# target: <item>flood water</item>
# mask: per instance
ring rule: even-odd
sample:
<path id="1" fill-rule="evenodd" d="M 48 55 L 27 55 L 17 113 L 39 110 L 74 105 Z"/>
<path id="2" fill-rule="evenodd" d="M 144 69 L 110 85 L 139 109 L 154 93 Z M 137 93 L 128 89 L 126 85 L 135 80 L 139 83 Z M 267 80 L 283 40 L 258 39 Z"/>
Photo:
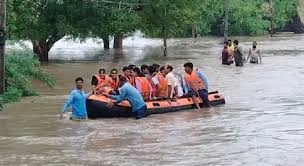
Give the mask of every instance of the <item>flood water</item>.
<path id="1" fill-rule="evenodd" d="M 239 38 L 242 48 L 247 51 L 250 47 L 253 40 L 257 40 L 258 46 L 262 51 L 263 63 L 258 65 L 247 64 L 243 67 L 227 66 L 222 66 L 219 59 L 221 47 L 219 38 L 210 38 L 200 39 L 195 43 L 190 39 L 178 39 L 169 41 L 169 57 L 161 57 L 160 40 L 137 39 L 127 43 L 122 53 L 110 51 L 108 55 L 103 55 L 100 45 L 89 47 L 73 47 L 73 53 L 76 58 L 78 54 L 89 56 L 93 54 L 99 60 L 79 62 L 54 62 L 42 67 L 55 76 L 57 83 L 54 89 L 49 89 L 37 82 L 33 81 L 33 86 L 40 91 L 41 96 L 25 98 L 17 103 L 6 105 L 4 112 L 0 112 L 0 165 L 61 165 L 118 165 L 122 166 L 161 165 L 187 166 L 216 165 L 304 165 L 304 86 L 303 82 L 304 74 L 304 36 L 284 35 L 270 39 L 266 37 L 247 38 L 243 37 Z M 151 116 L 141 120 L 135 120 L 131 118 L 121 118 L 90 120 L 82 122 L 69 121 L 67 114 L 64 120 L 60 120 L 58 114 L 64 100 L 74 85 L 74 77 L 81 76 L 85 78 L 85 89 L 89 89 L 91 75 L 95 74 L 99 67 L 110 69 L 114 67 L 119 68 L 127 64 L 138 64 L 166 63 L 171 64 L 175 67 L 174 71 L 183 73 L 183 64 L 188 61 L 193 62 L 208 78 L 210 90 L 217 90 L 225 96 L 226 101 L 225 105 L 197 111 L 193 110 Z M 52 50 L 53 57 L 69 57 L 72 51 L 68 44 L 61 44 Z"/>

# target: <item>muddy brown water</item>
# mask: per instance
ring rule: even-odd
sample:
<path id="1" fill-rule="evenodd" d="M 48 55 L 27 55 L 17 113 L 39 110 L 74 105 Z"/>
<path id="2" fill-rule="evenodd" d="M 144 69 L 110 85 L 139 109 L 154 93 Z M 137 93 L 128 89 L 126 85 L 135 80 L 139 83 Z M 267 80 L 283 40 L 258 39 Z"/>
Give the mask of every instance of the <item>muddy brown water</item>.
<path id="1" fill-rule="evenodd" d="M 170 40 L 169 57 L 162 57 L 160 47 L 146 47 L 127 46 L 123 51 L 121 56 L 118 52 L 98 56 L 96 61 L 68 62 L 54 62 L 42 67 L 55 76 L 57 83 L 54 89 L 49 89 L 37 82 L 33 81 L 33 86 L 40 91 L 41 96 L 24 98 L 19 102 L 6 105 L 4 112 L 0 112 L 0 165 L 122 165 L 236 165 L 304 165 L 304 86 L 303 82 L 304 74 L 304 36 L 284 35 L 270 39 L 266 37 L 247 38 L 241 37 L 240 41 L 244 50 L 249 50 L 252 40 L 257 40 L 263 56 L 263 63 L 258 65 L 248 64 L 241 68 L 233 66 L 221 66 L 219 58 L 221 48 L 219 38 L 213 38 L 199 39 L 196 44 L 190 39 L 182 39 Z M 102 66 L 108 70 L 114 67 L 120 68 L 126 64 L 137 64 L 167 63 L 172 64 L 177 72 L 183 73 L 183 63 L 190 61 L 204 73 L 208 78 L 210 90 L 217 90 L 226 97 L 226 105 L 196 111 L 192 110 L 173 113 L 154 115 L 142 120 L 135 120 L 131 118 L 121 118 L 90 120 L 83 122 L 76 122 L 68 120 L 68 114 L 64 120 L 59 120 L 58 113 L 67 95 L 74 85 L 73 81 L 76 76 L 81 76 L 85 78 L 85 89 L 89 90 L 90 77 Z M 62 46 L 57 52 L 61 54 L 66 46 Z M 97 55 L 100 50 L 95 50 Z"/>

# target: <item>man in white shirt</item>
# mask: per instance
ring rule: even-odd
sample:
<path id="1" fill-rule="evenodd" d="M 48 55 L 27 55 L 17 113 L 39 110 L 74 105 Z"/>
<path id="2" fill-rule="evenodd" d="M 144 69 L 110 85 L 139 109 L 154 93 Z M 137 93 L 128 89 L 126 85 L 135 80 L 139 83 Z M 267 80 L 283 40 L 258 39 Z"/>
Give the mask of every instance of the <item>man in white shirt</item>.
<path id="1" fill-rule="evenodd" d="M 183 91 L 180 83 L 177 77 L 172 73 L 173 69 L 173 67 L 169 65 L 165 65 L 166 77 L 166 78 L 168 82 L 168 96 L 169 94 L 168 98 L 173 98 L 174 96 L 178 97 L 182 97 L 183 95 Z"/>

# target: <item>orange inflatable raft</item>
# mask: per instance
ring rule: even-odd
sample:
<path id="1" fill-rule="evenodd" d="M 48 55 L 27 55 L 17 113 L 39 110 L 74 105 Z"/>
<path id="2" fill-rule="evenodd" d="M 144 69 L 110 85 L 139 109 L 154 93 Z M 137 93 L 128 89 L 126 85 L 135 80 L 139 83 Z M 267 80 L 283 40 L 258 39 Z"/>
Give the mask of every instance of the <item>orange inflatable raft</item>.
<path id="1" fill-rule="evenodd" d="M 88 117 L 91 119 L 93 119 L 105 117 L 128 117 L 133 116 L 130 105 L 128 101 L 123 101 L 117 105 L 109 106 L 108 103 L 113 99 L 110 99 L 104 96 L 96 95 L 90 95 L 87 99 L 86 105 L 87 109 Z M 173 112 L 184 110 L 193 109 L 195 108 L 195 105 L 191 97 L 186 97 L 184 98 L 180 98 L 175 101 L 161 100 L 146 101 L 147 108 L 148 110 L 151 114 L 155 114 Z M 223 96 L 216 91 L 208 93 L 208 97 L 211 104 L 213 106 L 224 104 L 225 104 L 225 100 Z"/>

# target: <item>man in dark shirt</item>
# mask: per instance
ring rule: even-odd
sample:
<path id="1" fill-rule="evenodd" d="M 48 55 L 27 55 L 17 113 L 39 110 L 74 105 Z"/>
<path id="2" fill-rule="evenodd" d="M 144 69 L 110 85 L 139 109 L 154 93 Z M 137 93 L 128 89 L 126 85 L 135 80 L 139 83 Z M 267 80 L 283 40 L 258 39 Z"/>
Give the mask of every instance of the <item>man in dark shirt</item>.
<path id="1" fill-rule="evenodd" d="M 222 64 L 224 65 L 228 65 L 232 64 L 232 61 L 229 60 L 229 55 L 228 46 L 228 42 L 224 42 L 224 47 L 222 51 L 222 55 L 221 60 L 222 58 Z"/>
<path id="2" fill-rule="evenodd" d="M 235 65 L 238 66 L 242 66 L 244 65 L 243 61 L 244 63 L 244 59 L 242 50 L 240 46 L 239 47 L 239 43 L 238 40 L 234 40 L 235 50 L 234 57 L 235 61 Z"/>

